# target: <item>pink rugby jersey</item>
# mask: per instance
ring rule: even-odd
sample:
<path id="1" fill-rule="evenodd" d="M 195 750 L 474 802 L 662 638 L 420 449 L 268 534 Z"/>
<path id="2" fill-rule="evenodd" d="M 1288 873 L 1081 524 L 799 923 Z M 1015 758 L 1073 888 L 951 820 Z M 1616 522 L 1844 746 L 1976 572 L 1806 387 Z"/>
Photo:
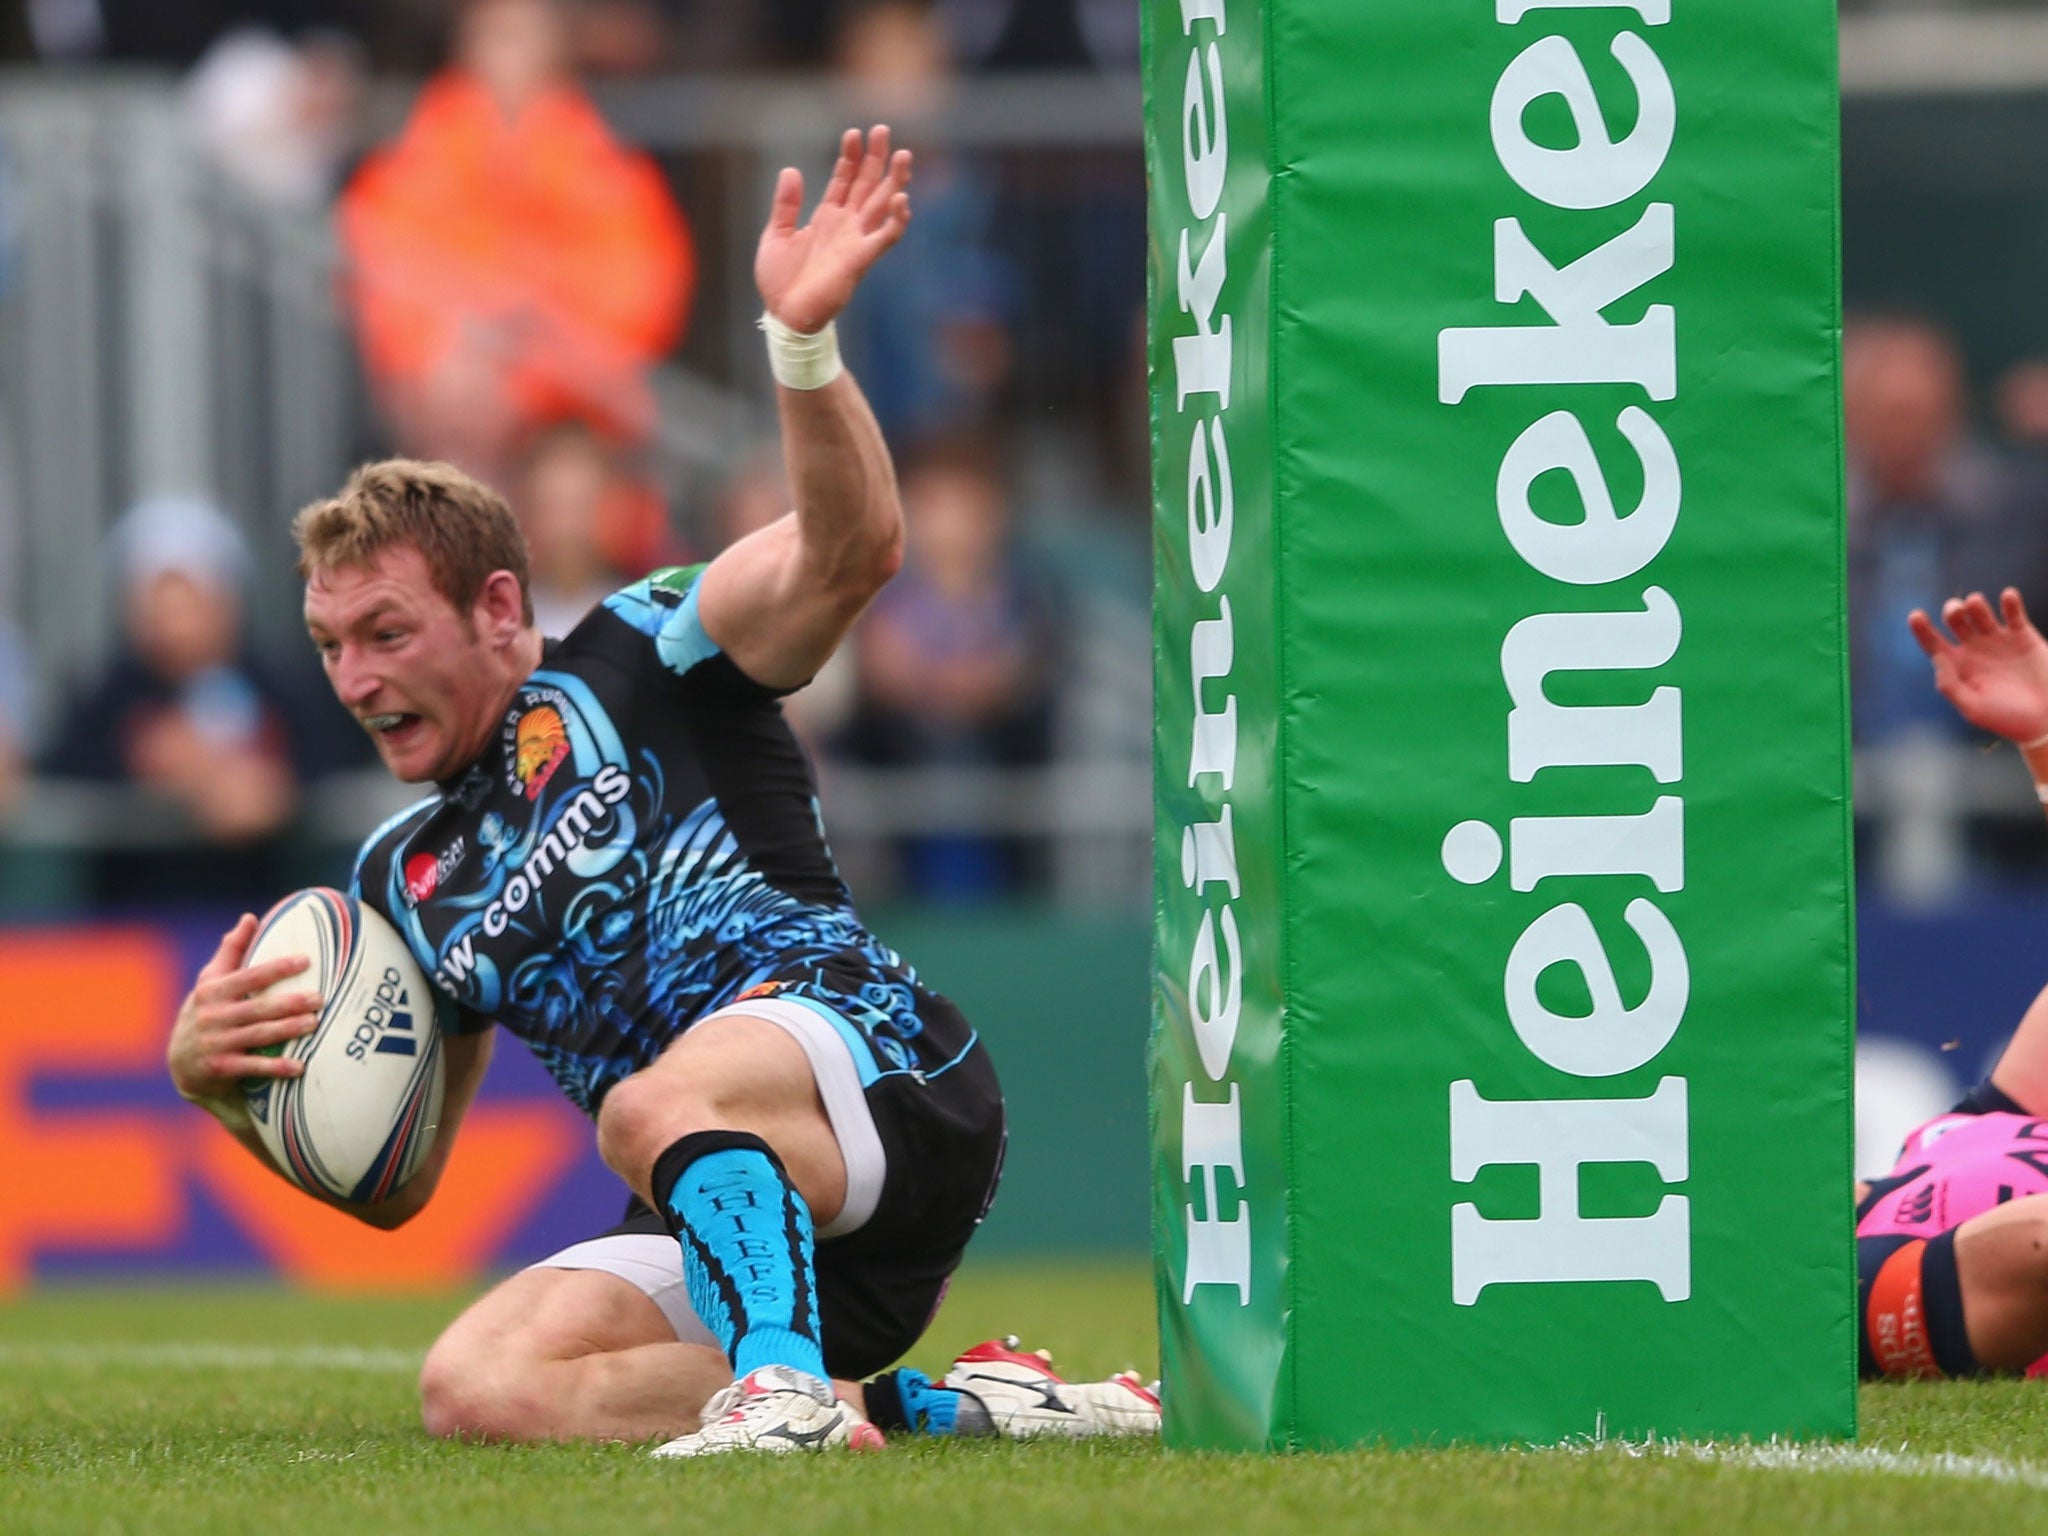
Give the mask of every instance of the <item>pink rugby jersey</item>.
<path id="1" fill-rule="evenodd" d="M 2015 1113 L 1993 1112 L 1981 1114 L 1945 1114 L 1922 1124 L 1907 1135 L 1892 1171 L 1873 1185 L 1883 1192 L 1858 1224 L 1858 1237 L 1892 1235 L 1931 1238 L 2009 1200 L 2048 1192 L 2048 1120 Z"/>
<path id="2" fill-rule="evenodd" d="M 1907 1135 L 1892 1171 L 1872 1186 L 1883 1191 L 1856 1228 L 1858 1237 L 1894 1235 L 1930 1239 L 2010 1200 L 2048 1192 L 2048 1120 L 2005 1111 L 1979 1114 L 1945 1114 L 1922 1124 Z M 2028 1377 L 2048 1377 L 2048 1355 L 2028 1368 Z"/>

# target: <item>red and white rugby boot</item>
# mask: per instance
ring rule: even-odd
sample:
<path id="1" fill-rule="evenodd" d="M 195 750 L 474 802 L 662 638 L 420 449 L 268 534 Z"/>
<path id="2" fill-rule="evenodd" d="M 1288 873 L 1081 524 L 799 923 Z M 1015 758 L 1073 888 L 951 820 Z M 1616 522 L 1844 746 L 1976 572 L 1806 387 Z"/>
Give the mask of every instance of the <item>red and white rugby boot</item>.
<path id="1" fill-rule="evenodd" d="M 768 1452 L 813 1451 L 838 1446 L 859 1450 L 880 1450 L 885 1442 L 881 1431 L 837 1397 L 830 1383 L 791 1367 L 771 1365 L 761 1367 L 712 1396 L 703 1411 L 699 1431 L 664 1443 L 649 1454 L 657 1458 L 682 1458 L 742 1451 Z"/>
<path id="2" fill-rule="evenodd" d="M 979 1344 L 958 1357 L 940 1385 L 974 1400 L 987 1414 L 989 1431 L 1007 1438 L 1050 1436 L 1081 1438 L 1112 1435 L 1157 1435 L 1162 1411 L 1156 1390 L 1148 1389 L 1134 1371 L 1120 1372 L 1104 1381 L 1069 1383 L 1053 1371 L 1048 1351 L 1023 1351 L 1015 1335 Z M 976 1416 L 963 1411 L 962 1428 Z"/>

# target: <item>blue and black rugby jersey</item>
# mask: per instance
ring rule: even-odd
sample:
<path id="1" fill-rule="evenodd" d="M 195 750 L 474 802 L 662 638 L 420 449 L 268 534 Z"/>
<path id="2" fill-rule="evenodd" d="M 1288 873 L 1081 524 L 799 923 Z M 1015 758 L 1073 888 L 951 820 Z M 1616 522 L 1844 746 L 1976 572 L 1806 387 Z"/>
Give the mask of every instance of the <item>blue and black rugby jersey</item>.
<path id="1" fill-rule="evenodd" d="M 824 841 L 811 771 L 772 691 L 750 680 L 708 638 L 697 616 L 698 567 L 665 571 L 615 594 L 545 654 L 542 666 L 520 688 L 491 747 L 462 774 L 373 833 L 357 862 L 353 888 L 400 931 L 436 990 L 445 1027 L 469 1032 L 498 1022 L 525 1040 L 574 1102 L 591 1114 L 611 1085 L 647 1064 L 697 1019 L 772 981 L 778 996 L 821 1004 L 851 1023 L 873 1048 L 875 1071 L 939 1072 L 976 1043 L 951 1008 L 918 1010 L 924 994 L 913 971 L 862 927 Z"/>

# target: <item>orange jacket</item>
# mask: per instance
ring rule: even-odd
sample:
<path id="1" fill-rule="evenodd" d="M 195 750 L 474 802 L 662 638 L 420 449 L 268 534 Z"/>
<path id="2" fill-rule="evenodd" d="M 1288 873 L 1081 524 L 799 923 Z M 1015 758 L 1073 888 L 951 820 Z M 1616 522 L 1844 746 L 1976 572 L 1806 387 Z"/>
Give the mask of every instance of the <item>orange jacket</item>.
<path id="1" fill-rule="evenodd" d="M 531 419 L 587 413 L 586 402 L 605 393 L 593 382 L 639 371 L 674 345 L 686 325 L 696 276 L 689 228 L 650 157 L 620 146 L 583 93 L 566 84 L 546 92 L 509 120 L 479 81 L 452 70 L 428 82 L 399 138 L 370 157 L 343 193 L 338 211 L 341 237 L 352 267 L 350 284 L 366 365 L 377 381 L 418 380 L 440 365 L 469 332 L 489 330 L 503 346 L 506 387 L 515 405 Z"/>

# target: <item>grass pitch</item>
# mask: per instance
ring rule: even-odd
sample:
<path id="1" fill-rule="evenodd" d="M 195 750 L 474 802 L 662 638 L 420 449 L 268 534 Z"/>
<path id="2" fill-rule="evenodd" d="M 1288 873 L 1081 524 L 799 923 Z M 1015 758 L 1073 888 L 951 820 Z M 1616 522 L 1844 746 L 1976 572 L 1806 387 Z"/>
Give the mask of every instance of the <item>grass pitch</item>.
<path id="1" fill-rule="evenodd" d="M 350 1532 L 659 1534 L 817 1527 L 856 1532 L 1070 1531 L 1532 1533 L 1983 1532 L 2002 1519 L 2026 1529 L 2048 1512 L 2048 1382 L 1867 1387 L 1858 1447 L 1356 1452 L 1276 1458 L 1165 1452 L 1150 1444 L 897 1443 L 885 1455 L 654 1463 L 629 1447 L 465 1448 L 431 1441 L 418 1429 L 412 1379 L 419 1357 L 459 1299 L 318 1299 L 269 1289 L 52 1291 L 0 1306 L 0 1533 Z M 1004 1330 L 1058 1345 L 1062 1367 L 1087 1375 L 1156 1363 L 1148 1279 L 1140 1267 L 984 1268 L 965 1272 L 917 1364 L 941 1369 L 952 1349 Z"/>

